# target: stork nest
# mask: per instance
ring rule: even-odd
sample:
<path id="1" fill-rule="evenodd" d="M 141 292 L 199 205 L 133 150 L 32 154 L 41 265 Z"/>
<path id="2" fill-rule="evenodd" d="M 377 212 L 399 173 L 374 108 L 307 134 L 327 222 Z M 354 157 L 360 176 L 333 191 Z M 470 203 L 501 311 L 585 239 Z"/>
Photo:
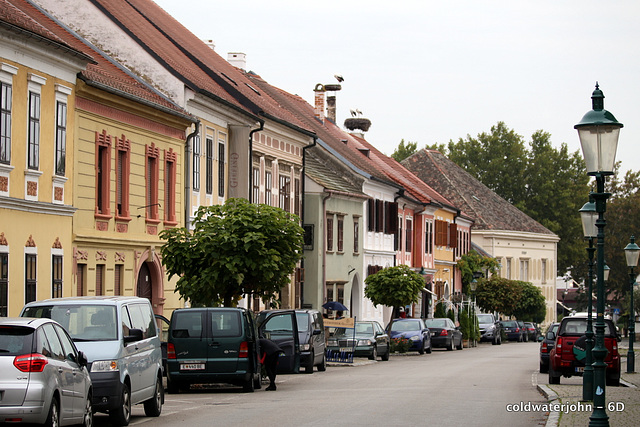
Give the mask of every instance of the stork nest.
<path id="1" fill-rule="evenodd" d="M 347 118 L 344 123 L 344 125 L 349 131 L 360 130 L 367 133 L 371 125 L 371 121 L 366 118 Z"/>

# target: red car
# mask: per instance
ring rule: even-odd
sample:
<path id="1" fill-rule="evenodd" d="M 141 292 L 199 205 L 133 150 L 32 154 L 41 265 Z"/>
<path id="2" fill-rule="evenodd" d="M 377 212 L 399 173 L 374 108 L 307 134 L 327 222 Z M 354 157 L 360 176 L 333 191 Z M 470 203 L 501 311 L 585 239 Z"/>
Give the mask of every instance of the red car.
<path id="1" fill-rule="evenodd" d="M 551 351 L 549 357 L 549 384 L 560 384 L 560 377 L 582 376 L 584 371 L 586 351 L 586 339 L 587 317 L 563 317 L 555 338 L 555 346 Z M 620 339 L 614 324 L 610 319 L 605 319 L 605 346 L 608 351 L 605 361 L 607 365 L 606 372 L 606 386 L 619 386 L 621 369 L 620 356 L 618 349 L 618 343 Z M 594 320 L 594 332 L 595 330 L 595 318 Z"/>

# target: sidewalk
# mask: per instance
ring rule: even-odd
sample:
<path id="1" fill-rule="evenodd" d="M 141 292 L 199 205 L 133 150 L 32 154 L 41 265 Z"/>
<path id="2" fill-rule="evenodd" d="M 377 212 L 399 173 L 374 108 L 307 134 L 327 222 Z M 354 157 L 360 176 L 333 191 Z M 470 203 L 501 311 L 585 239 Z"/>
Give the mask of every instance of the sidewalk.
<path id="1" fill-rule="evenodd" d="M 634 427 L 640 425 L 640 374 L 638 370 L 638 364 L 640 357 L 639 349 L 634 342 L 634 349 L 636 361 L 636 372 L 631 374 L 626 373 L 626 358 L 628 347 L 628 340 L 624 339 L 619 344 L 619 350 L 622 357 L 621 376 L 621 387 L 606 387 L 607 414 L 609 418 L 609 426 Z M 592 414 L 592 408 L 584 410 L 591 402 L 582 402 L 582 385 L 549 385 L 541 379 L 537 389 L 551 402 L 566 405 L 567 412 L 550 412 L 546 427 L 563 427 L 578 426 L 583 427 L 589 425 L 589 418 Z M 577 408 L 574 412 L 567 410 Z"/>

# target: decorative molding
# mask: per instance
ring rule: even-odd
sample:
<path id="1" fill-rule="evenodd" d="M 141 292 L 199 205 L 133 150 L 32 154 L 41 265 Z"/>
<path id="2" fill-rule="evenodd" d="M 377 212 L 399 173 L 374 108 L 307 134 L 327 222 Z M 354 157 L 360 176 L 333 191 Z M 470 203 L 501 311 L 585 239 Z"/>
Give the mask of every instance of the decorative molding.
<path id="1" fill-rule="evenodd" d="M 27 194 L 28 196 L 37 197 L 38 193 L 37 191 L 38 189 L 38 182 L 36 181 L 27 181 Z"/>
<path id="2" fill-rule="evenodd" d="M 74 248 L 74 258 L 77 260 L 88 260 L 88 251 L 84 250 L 80 250 L 76 248 Z"/>
<path id="3" fill-rule="evenodd" d="M 108 231 L 108 222 L 100 221 L 96 221 L 96 229 L 99 231 Z"/>
<path id="4" fill-rule="evenodd" d="M 1 231 L 0 236 L 0 246 L 8 246 L 8 242 L 3 231 L 2 233 Z"/>
<path id="5" fill-rule="evenodd" d="M 25 247 L 36 247 L 36 244 L 33 238 L 32 239 L 32 235 L 30 235 L 26 243 L 25 242 Z"/>
<path id="6" fill-rule="evenodd" d="M 0 176 L 0 192 L 8 193 L 9 189 L 9 181 L 8 177 L 4 176 Z"/>
<path id="7" fill-rule="evenodd" d="M 64 199 L 64 188 L 62 187 L 55 187 L 54 190 L 54 200 L 62 202 Z"/>
<path id="8" fill-rule="evenodd" d="M 61 249 L 63 248 L 58 236 L 56 238 L 52 246 L 52 248 L 57 249 Z"/>
<path id="9" fill-rule="evenodd" d="M 147 234 L 152 235 L 157 235 L 158 233 L 158 227 L 154 225 L 147 225 Z"/>
<path id="10" fill-rule="evenodd" d="M 125 258 L 126 256 L 124 252 L 120 252 L 116 251 L 114 257 L 115 255 L 115 262 L 125 262 Z"/>
<path id="11" fill-rule="evenodd" d="M 116 231 L 120 233 L 127 233 L 128 231 L 128 223 L 116 223 Z"/>
<path id="12" fill-rule="evenodd" d="M 107 259 L 107 252 L 98 250 L 95 255 L 96 261 L 106 261 Z"/>

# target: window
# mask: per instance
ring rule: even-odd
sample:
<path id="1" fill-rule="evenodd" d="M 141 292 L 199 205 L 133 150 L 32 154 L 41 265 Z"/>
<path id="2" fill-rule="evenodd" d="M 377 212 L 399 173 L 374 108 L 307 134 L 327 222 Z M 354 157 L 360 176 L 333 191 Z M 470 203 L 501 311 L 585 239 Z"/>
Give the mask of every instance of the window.
<path id="1" fill-rule="evenodd" d="M 104 281 L 105 265 L 103 264 L 97 264 L 96 267 L 96 276 L 95 295 L 98 296 L 104 295 Z"/>
<path id="2" fill-rule="evenodd" d="M 255 166 L 254 166 L 252 170 L 253 175 L 252 178 L 252 203 L 260 203 L 260 168 Z"/>
<path id="3" fill-rule="evenodd" d="M 8 253 L 0 253 L 0 317 L 6 317 L 8 313 Z"/>
<path id="4" fill-rule="evenodd" d="M 529 279 L 529 260 L 520 260 L 520 280 L 523 281 L 528 281 Z"/>
<path id="5" fill-rule="evenodd" d="M 338 252 L 343 252 L 344 250 L 344 216 L 340 215 L 338 216 L 337 225 L 337 248 Z"/>
<path id="6" fill-rule="evenodd" d="M 224 197 L 225 195 L 225 145 L 223 141 L 219 141 L 218 144 L 218 197 Z"/>
<path id="7" fill-rule="evenodd" d="M 280 184 L 279 187 L 279 201 L 280 199 L 279 207 L 286 211 L 286 212 L 290 212 L 291 208 L 290 203 L 291 198 L 290 195 L 290 190 L 291 192 L 290 185 L 291 179 L 289 176 L 281 175 L 279 177 Z"/>
<path id="8" fill-rule="evenodd" d="M 542 259 L 541 262 L 541 282 L 542 284 L 546 284 L 547 282 L 547 261 L 546 259 Z"/>
<path id="9" fill-rule="evenodd" d="M 176 166 L 177 154 L 171 149 L 167 152 L 165 152 L 165 216 L 165 222 L 166 222 L 172 225 L 177 224 L 175 207 L 176 205 Z"/>
<path id="10" fill-rule="evenodd" d="M 333 216 L 328 216 L 326 220 L 326 238 L 327 244 L 326 251 L 330 251 L 329 252 L 333 251 L 333 244 L 334 240 L 333 235 L 333 223 L 334 221 Z"/>
<path id="11" fill-rule="evenodd" d="M 11 156 L 11 120 L 12 98 L 12 85 L 0 81 L 1 96 L 0 103 L 0 163 L 10 164 Z"/>
<path id="12" fill-rule="evenodd" d="M 272 172 L 270 171 L 266 171 L 265 174 L 265 199 L 264 203 L 271 206 L 272 204 Z"/>
<path id="13" fill-rule="evenodd" d="M 52 255 L 52 298 L 59 298 L 63 296 L 63 257 L 59 255 Z"/>
<path id="14" fill-rule="evenodd" d="M 433 221 L 429 220 L 425 220 L 425 254 L 432 254 L 433 250 Z"/>
<path id="15" fill-rule="evenodd" d="M 196 135 L 193 140 L 193 191 L 200 191 L 200 163 L 201 147 L 201 143 L 200 136 Z"/>
<path id="16" fill-rule="evenodd" d="M 507 279 L 511 279 L 512 261 L 512 259 L 511 258 L 507 258 L 506 264 L 506 277 Z"/>
<path id="17" fill-rule="evenodd" d="M 206 194 L 211 195 L 213 191 L 213 148 L 214 142 L 212 136 L 207 136 L 205 144 L 206 146 L 206 164 L 205 162 L 206 176 L 205 178 L 206 182 Z"/>
<path id="18" fill-rule="evenodd" d="M 413 231 L 412 226 L 412 219 L 408 218 L 406 220 L 406 230 L 405 247 L 405 251 L 408 253 L 412 252 L 412 246 L 413 242 L 412 235 Z"/>
<path id="19" fill-rule="evenodd" d="M 294 183 L 294 214 L 299 216 L 300 214 L 301 198 L 301 185 L 300 180 L 299 178 L 295 178 Z"/>
<path id="20" fill-rule="evenodd" d="M 448 222 L 440 220 L 435 220 L 435 246 L 447 246 L 448 242 Z"/>
<path id="21" fill-rule="evenodd" d="M 39 166 L 40 131 L 40 94 L 33 92 L 29 92 L 29 114 L 28 137 L 28 169 L 38 170 Z"/>
<path id="22" fill-rule="evenodd" d="M 122 287 L 121 289 L 122 284 L 123 276 L 122 278 L 123 272 L 123 267 L 125 267 L 121 264 L 116 264 L 114 270 L 114 295 L 122 295 Z"/>
<path id="23" fill-rule="evenodd" d="M 110 155 L 111 141 L 112 143 L 111 135 L 107 135 L 106 130 L 103 130 L 102 133 L 95 132 L 96 142 L 96 214 L 106 216 L 110 215 L 109 203 L 110 191 L 110 164 L 111 160 Z"/>
<path id="24" fill-rule="evenodd" d="M 56 134 L 55 171 L 56 175 L 65 176 L 66 146 L 66 135 L 67 113 L 67 104 L 59 101 L 58 100 L 56 108 Z"/>
<path id="25" fill-rule="evenodd" d="M 359 252 L 359 218 L 354 218 L 354 224 L 353 222 L 354 228 L 354 234 L 353 238 L 354 244 L 353 250 L 355 254 Z"/>
<path id="26" fill-rule="evenodd" d="M 146 185 L 146 210 L 147 220 L 151 220 L 155 221 L 159 219 L 158 200 L 159 162 L 158 160 L 159 156 L 159 150 L 152 142 L 151 146 L 146 146 L 146 153 L 147 161 L 146 176 L 147 180 Z"/>
<path id="27" fill-rule="evenodd" d="M 36 300 L 37 269 L 37 256 L 34 254 L 25 254 L 25 304 Z"/>
<path id="28" fill-rule="evenodd" d="M 77 264 L 76 282 L 77 288 L 76 287 L 77 296 L 82 296 L 86 295 L 86 276 L 87 264 Z"/>
<path id="29" fill-rule="evenodd" d="M 130 214 L 129 199 L 130 151 L 130 141 L 123 136 L 117 139 L 116 164 L 116 216 L 122 218 L 129 218 Z"/>

